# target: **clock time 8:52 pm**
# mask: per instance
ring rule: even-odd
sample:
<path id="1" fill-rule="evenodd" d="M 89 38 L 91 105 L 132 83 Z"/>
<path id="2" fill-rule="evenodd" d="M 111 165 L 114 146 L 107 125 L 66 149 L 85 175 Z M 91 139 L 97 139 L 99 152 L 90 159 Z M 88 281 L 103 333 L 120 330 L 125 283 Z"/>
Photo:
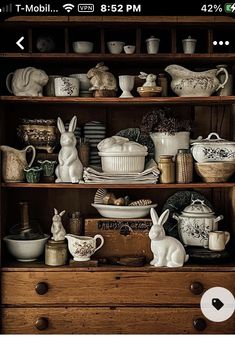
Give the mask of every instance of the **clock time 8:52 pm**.
<path id="1" fill-rule="evenodd" d="M 141 13 L 141 4 L 124 4 L 126 5 L 120 4 L 102 4 L 100 8 L 101 12 L 104 13 L 109 13 L 107 12 L 116 13 Z"/>

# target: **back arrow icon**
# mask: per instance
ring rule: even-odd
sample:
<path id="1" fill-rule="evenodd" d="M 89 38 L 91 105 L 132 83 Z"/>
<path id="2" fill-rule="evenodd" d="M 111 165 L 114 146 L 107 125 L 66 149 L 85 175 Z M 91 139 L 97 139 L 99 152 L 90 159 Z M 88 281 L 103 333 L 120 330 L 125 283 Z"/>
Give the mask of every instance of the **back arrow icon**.
<path id="1" fill-rule="evenodd" d="M 24 40 L 24 36 L 22 36 L 16 43 L 16 44 L 20 49 L 24 50 L 24 46 L 20 43 Z"/>

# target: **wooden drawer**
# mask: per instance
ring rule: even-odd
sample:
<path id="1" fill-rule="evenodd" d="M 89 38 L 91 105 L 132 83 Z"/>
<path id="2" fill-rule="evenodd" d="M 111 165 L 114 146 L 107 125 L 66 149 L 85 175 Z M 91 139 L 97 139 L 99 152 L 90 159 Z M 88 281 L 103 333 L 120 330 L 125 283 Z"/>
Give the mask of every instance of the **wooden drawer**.
<path id="1" fill-rule="evenodd" d="M 131 334 L 178 333 L 235 333 L 235 316 L 222 323 L 215 323 L 204 319 L 199 308 L 175 308 L 139 307 L 117 307 L 81 308 L 69 307 L 67 308 L 4 308 L 2 314 L 2 330 L 4 334 L 37 334 L 35 333 L 48 334 L 118 334 L 122 333 Z M 205 330 L 199 331 L 194 327 L 194 322 L 200 318 L 203 318 L 206 326 Z M 42 330 L 38 330 L 35 325 L 37 323 L 46 328 Z M 43 321 L 39 319 L 44 317 Z"/>
<path id="2" fill-rule="evenodd" d="M 177 305 L 194 304 L 198 304 L 201 296 L 193 294 L 190 287 L 194 282 L 200 282 L 205 290 L 212 287 L 221 286 L 228 289 L 235 295 L 235 272 L 181 272 L 133 271 L 86 272 L 83 271 L 79 272 L 2 272 L 2 304 L 20 305 L 35 304 L 44 305 L 48 304 L 85 305 L 147 305 L 172 304 Z M 36 292 L 35 287 L 40 282 L 46 283 L 48 287 L 48 291 L 41 295 Z M 203 291 L 198 291 L 194 289 L 194 293 Z"/>

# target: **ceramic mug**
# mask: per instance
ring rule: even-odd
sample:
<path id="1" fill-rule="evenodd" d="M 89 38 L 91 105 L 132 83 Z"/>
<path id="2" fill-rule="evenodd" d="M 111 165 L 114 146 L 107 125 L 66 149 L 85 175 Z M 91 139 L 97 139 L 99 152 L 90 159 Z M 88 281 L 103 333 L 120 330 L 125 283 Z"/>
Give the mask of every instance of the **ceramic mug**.
<path id="1" fill-rule="evenodd" d="M 224 250 L 226 245 L 230 239 L 230 233 L 225 231 L 215 231 L 213 232 L 209 232 L 209 249 L 215 251 L 222 251 Z"/>
<path id="2" fill-rule="evenodd" d="M 76 78 L 79 80 L 80 86 L 80 90 L 83 91 L 89 91 L 89 88 L 92 87 L 92 86 L 89 79 L 88 78 L 86 73 L 73 73 L 75 74 L 70 74 L 69 77 Z"/>
<path id="3" fill-rule="evenodd" d="M 100 235 L 98 234 L 93 237 L 83 236 L 79 236 L 72 234 L 66 234 L 65 237 L 68 241 L 68 247 L 74 261 L 89 261 L 91 256 L 99 249 L 103 246 L 104 242 L 104 238 Z M 97 238 L 101 240 L 101 243 L 97 248 L 96 243 Z"/>
<path id="4" fill-rule="evenodd" d="M 77 78 L 71 77 L 59 77 L 54 79 L 55 87 L 55 96 L 68 96 L 66 97 L 73 96 L 79 96 L 79 81 Z"/>
<path id="5" fill-rule="evenodd" d="M 47 85 L 45 87 L 45 92 L 46 96 L 55 96 L 55 78 L 60 78 L 60 75 L 48 75 L 49 79 Z"/>

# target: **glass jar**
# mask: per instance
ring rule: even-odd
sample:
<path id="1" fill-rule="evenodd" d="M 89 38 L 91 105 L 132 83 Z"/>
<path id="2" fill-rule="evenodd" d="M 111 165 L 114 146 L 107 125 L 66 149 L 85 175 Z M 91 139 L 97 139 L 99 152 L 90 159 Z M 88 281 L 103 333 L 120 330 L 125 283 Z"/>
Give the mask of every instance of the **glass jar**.
<path id="1" fill-rule="evenodd" d="M 158 167 L 160 171 L 160 183 L 174 183 L 175 181 L 175 164 L 173 160 L 173 156 L 171 155 L 160 155 L 160 160 L 158 164 Z"/>
<path id="2" fill-rule="evenodd" d="M 193 158 L 191 153 L 189 149 L 179 149 L 177 154 L 176 157 L 176 182 L 179 183 L 191 183 L 193 180 Z"/>
<path id="3" fill-rule="evenodd" d="M 77 211 L 76 212 L 72 212 L 69 219 L 69 233 L 76 235 L 81 235 L 82 233 L 82 219 L 81 212 Z"/>
<path id="4" fill-rule="evenodd" d="M 168 82 L 167 77 L 164 73 L 160 73 L 158 76 L 157 82 L 158 86 L 162 87 L 162 89 L 161 96 L 163 97 L 167 97 L 168 95 Z"/>
<path id="5" fill-rule="evenodd" d="M 55 241 L 50 239 L 46 244 L 45 247 L 45 264 L 51 266 L 61 266 L 66 265 L 68 257 L 67 242 L 64 240 L 59 241 Z"/>

